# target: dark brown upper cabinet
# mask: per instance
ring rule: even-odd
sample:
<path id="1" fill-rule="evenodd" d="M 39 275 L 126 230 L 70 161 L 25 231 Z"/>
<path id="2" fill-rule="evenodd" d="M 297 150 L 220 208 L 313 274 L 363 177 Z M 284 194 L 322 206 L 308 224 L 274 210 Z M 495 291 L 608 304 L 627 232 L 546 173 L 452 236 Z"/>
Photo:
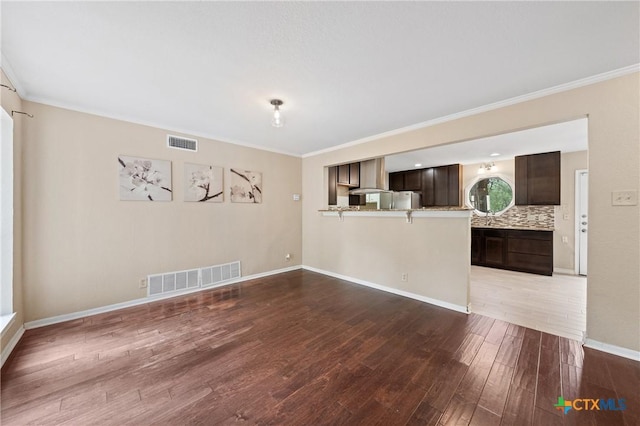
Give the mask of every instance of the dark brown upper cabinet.
<path id="1" fill-rule="evenodd" d="M 349 164 L 345 164 L 337 166 L 337 182 L 339 185 L 343 185 L 351 187 L 359 187 L 360 171 L 360 163 L 353 163 Z"/>
<path id="2" fill-rule="evenodd" d="M 422 204 L 426 207 L 435 205 L 435 168 L 428 168 L 423 171 L 422 178 Z"/>
<path id="3" fill-rule="evenodd" d="M 434 206 L 460 206 L 460 197 L 461 191 L 460 187 L 462 170 L 458 164 L 454 164 L 454 165 L 442 166 L 434 168 Z"/>
<path id="4" fill-rule="evenodd" d="M 410 171 L 406 171 L 404 175 L 404 191 L 422 191 L 422 170 L 412 170 Z"/>
<path id="5" fill-rule="evenodd" d="M 403 191 L 404 189 L 404 180 L 405 172 L 394 172 L 389 174 L 389 189 L 392 191 Z"/>
<path id="6" fill-rule="evenodd" d="M 411 170 L 395 172 L 389 174 L 389 189 L 393 191 L 408 191 L 421 192 L 422 205 L 425 207 L 442 206 L 460 206 L 461 182 L 461 168 L 459 164 L 450 165 L 416 170 Z"/>
<path id="7" fill-rule="evenodd" d="M 360 163 L 353 163 L 349 164 L 345 164 L 337 166 L 328 167 L 328 205 L 336 205 L 337 201 L 338 185 L 347 186 L 351 188 L 355 188 L 359 187 L 360 177 Z"/>
<path id="8" fill-rule="evenodd" d="M 559 150 L 554 152 L 542 153 L 515 157 L 515 205 L 560 205 L 561 167 L 561 154 Z"/>
<path id="9" fill-rule="evenodd" d="M 337 205 L 337 181 L 338 167 L 334 166 L 328 168 L 328 205 Z"/>
<path id="10" fill-rule="evenodd" d="M 359 162 L 357 163 L 353 163 L 349 164 L 349 168 L 350 172 L 349 177 L 349 185 L 352 187 L 359 187 L 360 183 L 360 164 Z"/>

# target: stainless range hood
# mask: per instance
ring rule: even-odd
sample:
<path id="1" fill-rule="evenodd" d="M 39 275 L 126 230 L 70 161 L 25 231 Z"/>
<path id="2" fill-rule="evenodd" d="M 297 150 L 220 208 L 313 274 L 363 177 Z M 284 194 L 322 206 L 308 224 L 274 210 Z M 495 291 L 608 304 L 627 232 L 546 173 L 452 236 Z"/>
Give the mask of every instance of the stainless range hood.
<path id="1" fill-rule="evenodd" d="M 360 162 L 360 188 L 354 189 L 349 191 L 349 194 L 355 195 L 359 195 L 373 193 L 377 193 L 388 190 L 387 179 L 385 171 L 385 162 L 384 157 L 382 157 Z"/>

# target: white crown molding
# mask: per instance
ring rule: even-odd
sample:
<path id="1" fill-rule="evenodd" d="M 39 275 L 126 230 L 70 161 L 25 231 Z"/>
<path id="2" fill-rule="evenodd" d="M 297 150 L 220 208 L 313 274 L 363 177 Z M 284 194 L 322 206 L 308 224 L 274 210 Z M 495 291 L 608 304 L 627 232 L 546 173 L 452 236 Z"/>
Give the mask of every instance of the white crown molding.
<path id="1" fill-rule="evenodd" d="M 2 367 L 22 337 L 25 331 L 25 329 L 22 325 L 16 332 L 12 338 L 8 343 L 2 350 L 0 357 L 0 367 Z"/>
<path id="2" fill-rule="evenodd" d="M 304 154 L 300 157 L 307 158 L 323 154 L 358 145 L 380 139 L 397 135 L 451 121 L 471 116 L 535 99 L 566 91 L 612 79 L 640 71 L 640 64 L 635 64 L 630 66 L 618 69 L 544 89 L 534 92 L 463 111 L 423 122 L 378 134 L 324 149 Z"/>
<path id="3" fill-rule="evenodd" d="M 601 342 L 591 339 L 587 338 L 585 341 L 584 346 L 593 349 L 615 355 L 634 360 L 635 361 L 640 361 L 640 351 L 637 351 L 626 348 L 621 347 L 614 345 Z"/>
<path id="4" fill-rule="evenodd" d="M 177 132 L 185 135 L 209 139 L 221 142 L 298 158 L 307 158 L 335 151 L 380 139 L 397 135 L 497 109 L 562 92 L 612 79 L 640 71 L 640 64 L 636 64 L 538 91 L 489 104 L 408 126 L 359 139 L 335 146 L 307 153 L 302 155 L 281 150 L 273 149 L 245 142 L 228 139 L 205 133 L 195 133 L 191 130 L 172 127 L 169 128 L 162 124 L 149 121 L 139 120 L 123 115 L 107 114 L 88 108 L 80 108 L 76 106 L 40 97 L 28 95 L 21 84 L 3 53 L 1 67 L 6 73 L 22 99 L 29 101 L 112 119 L 118 120 L 165 130 L 169 132 Z"/>
<path id="5" fill-rule="evenodd" d="M 2 69 L 20 97 L 20 98 L 25 99 L 26 95 L 24 88 L 17 77 L 17 76 L 3 52 L 0 56 L 0 68 Z"/>
<path id="6" fill-rule="evenodd" d="M 151 121 L 139 120 L 126 115 L 104 113 L 100 111 L 89 108 L 85 108 L 36 96 L 27 96 L 22 98 L 28 101 L 73 111 L 126 122 L 134 124 L 146 126 L 165 131 L 169 133 L 176 133 L 183 136 L 209 139 L 215 141 L 273 153 L 300 158 L 299 154 L 289 152 L 257 145 L 246 142 L 218 137 L 218 136 L 206 133 L 195 133 L 191 130 L 174 127 L 167 127 L 163 124 Z"/>
<path id="7" fill-rule="evenodd" d="M 303 265 L 302 269 L 318 273 L 354 283 L 397 295 L 421 301 L 433 305 L 441 307 L 458 312 L 468 314 L 469 312 L 467 307 L 439 300 L 393 288 L 373 283 L 368 281 L 339 274 L 329 271 L 309 266 Z"/>
<path id="8" fill-rule="evenodd" d="M 181 296 L 235 284 L 246 281 L 291 271 L 301 269 L 301 265 L 289 267 L 246 276 L 214 286 L 203 287 L 162 295 L 142 298 L 96 308 L 56 316 L 28 322 L 24 323 L 24 328 L 28 330 L 54 324 L 77 319 L 130 307 L 137 306 L 157 301 Z"/>

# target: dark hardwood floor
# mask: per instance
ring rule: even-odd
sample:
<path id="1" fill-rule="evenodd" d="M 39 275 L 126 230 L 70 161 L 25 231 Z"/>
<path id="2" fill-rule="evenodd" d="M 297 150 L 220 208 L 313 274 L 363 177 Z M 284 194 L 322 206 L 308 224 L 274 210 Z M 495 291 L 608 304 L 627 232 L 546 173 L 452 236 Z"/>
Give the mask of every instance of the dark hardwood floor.
<path id="1" fill-rule="evenodd" d="M 48 424 L 90 425 L 203 424 L 208 425 L 242 423 L 308 425 L 323 424 L 373 425 L 455 424 L 488 425 L 640 425 L 640 363 L 584 348 L 577 342 L 473 314 L 466 315 L 306 271 L 300 270 L 231 286 L 27 331 L 1 372 L 1 425 Z M 625 398 L 626 411 L 569 411 L 566 415 L 554 407 L 561 395 L 567 400 L 582 398 Z"/>

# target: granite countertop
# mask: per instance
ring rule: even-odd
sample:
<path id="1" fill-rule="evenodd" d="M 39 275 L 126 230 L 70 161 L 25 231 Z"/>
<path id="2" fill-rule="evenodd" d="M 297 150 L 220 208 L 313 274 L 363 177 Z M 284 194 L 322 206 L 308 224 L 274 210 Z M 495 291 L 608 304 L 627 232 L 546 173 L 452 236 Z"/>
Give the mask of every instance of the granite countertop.
<path id="1" fill-rule="evenodd" d="M 547 228 L 531 226 L 511 226 L 499 225 L 473 225 L 470 227 L 478 229 L 480 228 L 489 229 L 495 229 L 516 230 L 522 230 L 545 231 L 555 231 L 555 228 Z"/>

